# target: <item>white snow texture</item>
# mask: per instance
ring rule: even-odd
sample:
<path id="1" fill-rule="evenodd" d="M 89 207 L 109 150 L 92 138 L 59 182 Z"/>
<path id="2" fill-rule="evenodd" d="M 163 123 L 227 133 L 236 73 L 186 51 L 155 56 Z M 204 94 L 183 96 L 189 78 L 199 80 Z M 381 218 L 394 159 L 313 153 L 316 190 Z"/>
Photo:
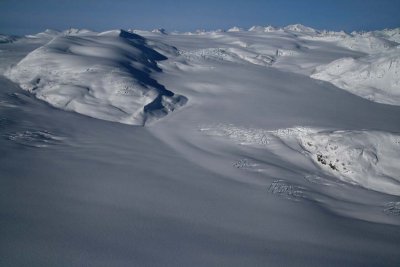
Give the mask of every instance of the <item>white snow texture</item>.
<path id="1" fill-rule="evenodd" d="M 138 35 L 120 30 L 105 32 L 97 34 L 86 31 L 73 31 L 69 30 L 66 35 L 57 36 L 48 43 L 32 52 L 5 74 L 10 79 L 20 84 L 22 88 L 33 93 L 39 98 L 56 107 L 73 111 L 96 118 L 134 125 L 143 125 L 147 122 L 163 116 L 185 104 L 186 100 L 184 96 L 176 95 L 151 78 L 151 73 L 161 71 L 157 66 L 157 61 L 167 58 L 148 46 L 145 39 Z M 48 30 L 45 34 L 55 34 Z"/>

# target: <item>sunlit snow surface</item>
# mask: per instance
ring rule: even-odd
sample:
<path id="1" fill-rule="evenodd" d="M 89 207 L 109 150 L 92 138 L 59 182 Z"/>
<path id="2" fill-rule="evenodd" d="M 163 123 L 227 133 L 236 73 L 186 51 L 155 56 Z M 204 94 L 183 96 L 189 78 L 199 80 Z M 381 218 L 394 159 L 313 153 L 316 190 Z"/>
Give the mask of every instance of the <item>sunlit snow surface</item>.
<path id="1" fill-rule="evenodd" d="M 144 39 L 138 35 L 118 30 L 98 34 L 84 32 L 80 34 L 70 34 L 57 36 L 47 44 L 32 52 L 14 67 L 5 73 L 8 78 L 20 84 L 23 89 L 32 92 L 39 98 L 56 107 L 77 112 L 96 118 L 143 126 L 147 121 L 165 115 L 187 102 L 184 96 L 175 95 L 151 77 L 151 73 L 160 71 L 156 64 L 156 60 L 166 60 L 165 56 L 148 47 Z"/>
<path id="2" fill-rule="evenodd" d="M 179 33 L 158 29 L 151 31 L 117 30 L 98 33 L 87 30 L 71 29 L 62 32 L 53 30 L 23 37 L 1 35 L 0 54 L 0 95 L 0 247 L 0 266 L 399 266 L 400 222 L 400 123 L 398 59 L 398 29 L 359 33 L 321 31 L 297 24 L 282 28 L 254 26 L 248 30 L 234 27 L 226 31 Z"/>
<path id="3" fill-rule="evenodd" d="M 376 102 L 396 105 L 400 105 L 400 48 L 395 48 L 376 54 L 365 56 L 357 59 L 351 58 L 347 58 L 339 59 L 328 64 L 317 67 L 315 73 L 310 76 L 313 78 L 328 81 L 341 88 L 360 96 Z"/>

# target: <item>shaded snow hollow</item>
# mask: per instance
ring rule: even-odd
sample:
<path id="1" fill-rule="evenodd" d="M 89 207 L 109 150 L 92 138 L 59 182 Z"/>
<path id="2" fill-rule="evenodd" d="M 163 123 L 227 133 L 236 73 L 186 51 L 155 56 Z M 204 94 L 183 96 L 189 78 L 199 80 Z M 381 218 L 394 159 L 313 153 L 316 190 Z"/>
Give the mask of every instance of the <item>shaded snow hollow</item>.
<path id="1" fill-rule="evenodd" d="M 78 35 L 61 35 L 53 39 L 48 43 L 30 53 L 15 66 L 4 73 L 8 78 L 17 83 L 25 90 L 32 92 L 38 98 L 47 102 L 56 107 L 100 119 L 135 125 L 143 125 L 148 122 L 166 115 L 186 103 L 187 97 L 175 94 L 151 77 L 152 73 L 161 71 L 156 62 L 167 58 L 146 44 L 146 39 L 138 35 L 121 30 L 100 33 L 83 32 Z"/>

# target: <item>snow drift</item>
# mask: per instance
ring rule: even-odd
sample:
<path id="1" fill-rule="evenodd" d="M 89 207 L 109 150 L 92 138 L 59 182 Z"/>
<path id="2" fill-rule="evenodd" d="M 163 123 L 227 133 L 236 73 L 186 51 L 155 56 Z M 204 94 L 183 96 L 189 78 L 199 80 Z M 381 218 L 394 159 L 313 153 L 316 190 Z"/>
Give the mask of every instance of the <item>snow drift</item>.
<path id="1" fill-rule="evenodd" d="M 352 93 L 376 102 L 396 105 L 400 105 L 400 48 L 394 48 L 378 54 L 374 54 L 357 59 L 351 58 L 344 58 L 336 60 L 329 64 L 317 67 L 315 73 L 311 75 L 312 78 L 331 82 L 333 84 Z"/>
<path id="2" fill-rule="evenodd" d="M 64 35 L 59 35 L 47 44 L 35 50 L 29 54 L 15 66 L 8 70 L 5 74 L 8 78 L 17 83 L 25 90 L 32 92 L 37 97 L 56 107 L 76 112 L 96 118 L 101 119 L 136 125 L 143 125 L 147 122 L 163 116 L 174 110 L 185 103 L 187 99 L 168 90 L 151 77 L 152 73 L 161 71 L 156 62 L 167 58 L 151 48 L 143 37 L 120 30 L 101 33 L 72 31 Z"/>

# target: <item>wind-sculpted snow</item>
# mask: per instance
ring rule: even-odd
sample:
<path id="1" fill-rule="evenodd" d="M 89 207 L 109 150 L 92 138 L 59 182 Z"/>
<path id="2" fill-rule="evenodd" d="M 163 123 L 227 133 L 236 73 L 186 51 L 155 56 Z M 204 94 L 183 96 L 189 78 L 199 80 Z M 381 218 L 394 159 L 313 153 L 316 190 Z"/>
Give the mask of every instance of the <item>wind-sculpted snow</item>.
<path id="1" fill-rule="evenodd" d="M 389 202 L 385 204 L 385 207 L 384 212 L 390 215 L 393 215 L 400 216 L 400 202 Z"/>
<path id="2" fill-rule="evenodd" d="M 135 125 L 143 125 L 147 122 L 163 116 L 171 112 L 185 103 L 187 99 L 168 90 L 151 77 L 153 73 L 162 71 L 157 65 L 157 61 L 166 59 L 166 57 L 157 52 L 146 44 L 146 40 L 138 35 L 122 31 L 113 31 L 96 34 L 77 31 L 70 31 L 68 35 L 58 36 L 47 44 L 32 52 L 6 73 L 6 77 L 19 84 L 25 90 L 32 92 L 37 97 L 56 107 L 80 113 L 91 117 Z"/>
<path id="3" fill-rule="evenodd" d="M 239 63 L 249 63 L 262 66 L 268 66 L 272 65 L 275 61 L 274 56 L 265 55 L 242 49 L 238 48 L 207 48 L 191 51 L 179 51 L 179 54 L 186 58 L 190 60 L 210 60 L 225 61 Z"/>
<path id="4" fill-rule="evenodd" d="M 303 192 L 304 188 L 297 186 L 291 184 L 283 180 L 276 180 L 271 183 L 271 184 L 268 189 L 269 193 L 277 195 L 286 199 L 297 201 L 299 201 L 303 198 L 305 197 Z"/>
<path id="5" fill-rule="evenodd" d="M 228 138 L 239 144 L 245 145 L 260 146 L 265 149 L 270 149 L 278 144 L 284 144 L 303 155 L 311 159 L 318 168 L 344 182 L 361 186 L 366 188 L 385 193 L 395 195 L 400 195 L 400 166 L 396 163 L 400 156 L 400 135 L 383 132 L 371 131 L 330 131 L 319 129 L 299 127 L 274 130 L 273 131 L 254 128 L 246 128 L 229 125 L 220 124 L 207 127 L 201 127 L 200 130 L 208 135 Z M 312 176 L 305 176 L 308 181 L 319 183 L 325 183 L 323 178 Z"/>
<path id="6" fill-rule="evenodd" d="M 344 58 L 336 60 L 329 64 L 317 67 L 315 71 L 311 76 L 312 78 L 331 82 L 335 85 L 352 93 L 376 102 L 396 105 L 400 105 L 400 48 L 394 48 L 384 52 L 363 57 L 357 59 L 351 58 Z"/>
<path id="7" fill-rule="evenodd" d="M 247 145 L 267 145 L 270 141 L 270 131 L 262 129 L 252 128 L 248 128 L 240 127 L 230 124 L 219 124 L 215 125 L 212 125 L 200 127 L 200 131 L 205 132 L 207 135 L 214 136 L 226 137 L 240 144 Z"/>
<path id="8" fill-rule="evenodd" d="M 22 132 L 17 132 L 11 133 L 5 136 L 7 139 L 20 145 L 24 146 L 42 148 L 52 145 L 60 144 L 63 140 L 65 138 L 57 136 L 48 131 L 44 130 L 45 131 L 33 131 L 27 130 Z"/>

